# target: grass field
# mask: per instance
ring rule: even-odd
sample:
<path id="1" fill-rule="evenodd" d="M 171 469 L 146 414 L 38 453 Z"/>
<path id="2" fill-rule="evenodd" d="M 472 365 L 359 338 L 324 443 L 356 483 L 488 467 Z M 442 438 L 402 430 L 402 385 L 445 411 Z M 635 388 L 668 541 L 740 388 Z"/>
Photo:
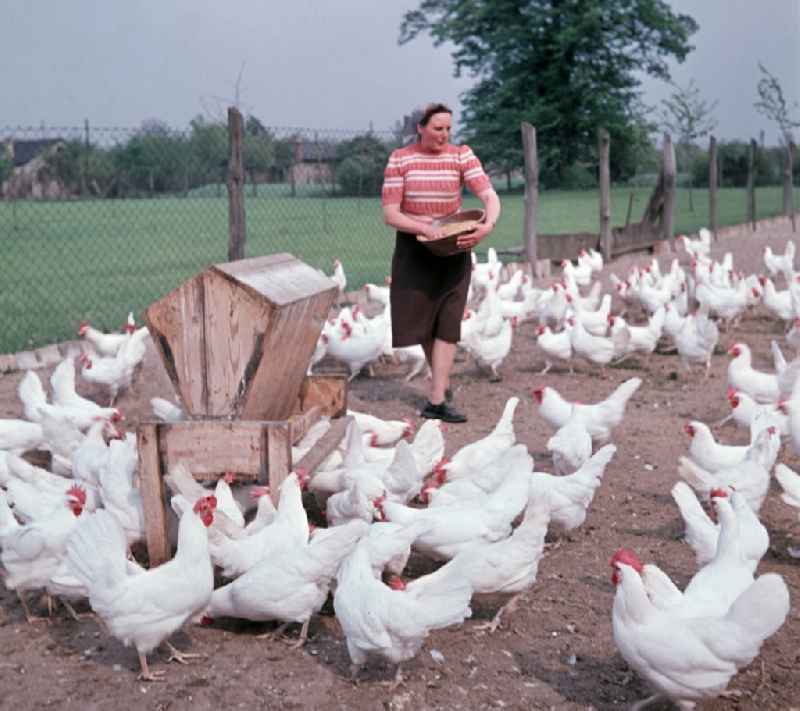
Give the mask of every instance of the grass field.
<path id="1" fill-rule="evenodd" d="M 0 275 L 0 354 L 75 337 L 79 320 L 87 318 L 104 329 L 119 329 L 131 309 L 138 315 L 146 306 L 210 264 L 227 260 L 227 197 L 40 202 L 0 202 L 0 244 L 4 253 Z M 306 197 L 292 199 L 282 190 L 273 192 L 263 185 L 258 197 L 247 197 L 247 257 L 286 251 L 329 273 L 334 256 L 342 259 L 348 278 L 348 289 L 370 281 L 382 281 L 388 272 L 395 236 L 383 223 L 378 200 Z M 539 233 L 563 233 L 598 230 L 598 192 L 551 191 L 540 194 Z M 524 208 L 522 194 L 501 195 L 503 215 L 492 238 L 477 251 L 521 245 Z M 694 189 L 694 212 L 688 210 L 688 190 L 680 189 L 675 224 L 677 232 L 692 232 L 708 223 L 708 191 Z M 612 223 L 624 223 L 630 193 L 634 193 L 633 220 L 639 220 L 651 190 L 647 188 L 617 188 L 612 191 Z M 725 188 L 719 194 L 719 220 L 721 225 L 745 222 L 745 191 Z M 781 187 L 758 189 L 757 210 L 759 218 L 781 214 Z M 465 199 L 465 207 L 479 206 L 478 200 Z"/>

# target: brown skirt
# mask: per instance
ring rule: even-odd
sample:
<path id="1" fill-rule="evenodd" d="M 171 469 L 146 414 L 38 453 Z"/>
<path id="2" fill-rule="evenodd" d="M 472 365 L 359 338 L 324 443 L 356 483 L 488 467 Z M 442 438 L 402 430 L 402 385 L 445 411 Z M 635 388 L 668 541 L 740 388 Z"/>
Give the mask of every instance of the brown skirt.
<path id="1" fill-rule="evenodd" d="M 452 343 L 460 341 L 460 328 L 471 276 L 471 263 L 469 251 L 446 257 L 440 257 L 433 254 L 411 234 L 397 231 L 395 249 L 392 262 L 392 279 L 390 287 L 392 331 L 392 347 L 404 347 L 428 342 L 435 338 Z"/>

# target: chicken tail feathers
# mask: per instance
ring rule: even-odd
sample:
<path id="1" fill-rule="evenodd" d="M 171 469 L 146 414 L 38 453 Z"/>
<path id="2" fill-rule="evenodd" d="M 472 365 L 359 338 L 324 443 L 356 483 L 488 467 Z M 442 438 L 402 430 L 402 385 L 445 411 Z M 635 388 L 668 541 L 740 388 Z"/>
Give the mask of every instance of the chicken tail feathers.
<path id="1" fill-rule="evenodd" d="M 752 646 L 744 659 L 738 660 L 746 664 L 754 657 L 764 640 L 776 632 L 783 624 L 790 610 L 790 598 L 787 586 L 782 576 L 774 573 L 767 573 L 755 580 L 733 603 L 725 616 L 726 621 L 736 625 L 738 633 L 735 637 L 746 646 L 748 641 Z"/>
<path id="2" fill-rule="evenodd" d="M 433 573 L 416 579 L 407 585 L 406 592 L 415 596 L 419 602 L 419 612 L 422 617 L 422 623 L 429 629 L 440 629 L 450 625 L 457 624 L 470 617 L 472 612 L 469 604 L 473 593 L 473 589 L 462 569 L 466 562 L 461 560 L 452 560 Z"/>
<path id="3" fill-rule="evenodd" d="M 712 474 L 711 474 L 696 464 L 691 459 L 684 457 L 680 457 L 678 467 L 678 474 L 685 481 L 697 492 L 704 496 L 708 495 L 715 485 L 715 481 Z"/>
<path id="4" fill-rule="evenodd" d="M 519 403 L 519 397 L 512 397 L 507 400 L 503 413 L 496 425 L 492 434 L 510 435 L 513 439 L 514 435 L 513 419 L 516 409 Z"/>
<path id="5" fill-rule="evenodd" d="M 670 491 L 680 511 L 685 527 L 685 540 L 694 551 L 699 565 L 703 565 L 712 559 L 716 551 L 716 543 L 718 535 L 716 527 L 703 509 L 694 492 L 685 481 L 678 481 Z"/>
<path id="6" fill-rule="evenodd" d="M 90 514 L 83 515 L 67 542 L 67 557 L 73 573 L 88 589 L 92 599 L 98 593 L 109 592 L 126 577 L 126 562 L 127 544 L 124 531 L 113 515 L 103 508 Z"/>

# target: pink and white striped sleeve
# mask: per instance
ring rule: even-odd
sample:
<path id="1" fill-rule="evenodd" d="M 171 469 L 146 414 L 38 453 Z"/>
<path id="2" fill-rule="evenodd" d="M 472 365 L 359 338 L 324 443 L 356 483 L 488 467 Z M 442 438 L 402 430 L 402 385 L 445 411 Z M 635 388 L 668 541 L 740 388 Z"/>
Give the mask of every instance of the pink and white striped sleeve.
<path id="1" fill-rule="evenodd" d="M 474 195 L 478 195 L 492 186 L 490 179 L 484 170 L 479 160 L 468 145 L 461 145 L 459 155 L 459 162 L 463 181 Z"/>
<path id="2" fill-rule="evenodd" d="M 401 204 L 403 199 L 405 176 L 405 169 L 401 163 L 400 158 L 395 150 L 390 156 L 384 172 L 384 180 L 382 190 L 382 205 Z"/>

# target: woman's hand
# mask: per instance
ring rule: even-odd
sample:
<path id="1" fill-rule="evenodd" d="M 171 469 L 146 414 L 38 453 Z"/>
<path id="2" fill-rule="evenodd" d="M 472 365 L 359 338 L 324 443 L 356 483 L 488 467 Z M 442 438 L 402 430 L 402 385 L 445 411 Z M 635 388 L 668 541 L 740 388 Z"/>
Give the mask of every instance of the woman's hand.
<path id="1" fill-rule="evenodd" d="M 475 229 L 468 233 L 461 235 L 457 238 L 457 245 L 459 249 L 472 249 L 483 239 L 492 232 L 494 226 L 489 223 L 479 223 Z"/>
<path id="2" fill-rule="evenodd" d="M 425 228 L 421 233 L 425 236 L 427 240 L 434 240 L 442 238 L 444 235 L 441 226 L 434 222 L 426 225 Z"/>

